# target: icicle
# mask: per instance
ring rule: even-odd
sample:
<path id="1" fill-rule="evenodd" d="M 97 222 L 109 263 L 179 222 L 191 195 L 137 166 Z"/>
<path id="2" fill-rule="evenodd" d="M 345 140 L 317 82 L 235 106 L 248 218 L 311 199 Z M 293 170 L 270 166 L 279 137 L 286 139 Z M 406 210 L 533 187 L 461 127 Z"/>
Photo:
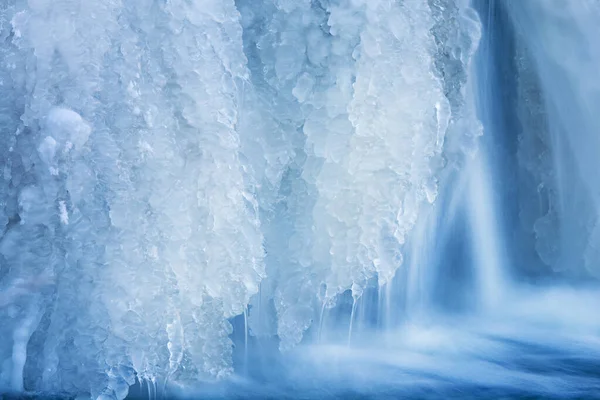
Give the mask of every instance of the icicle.
<path id="1" fill-rule="evenodd" d="M 323 302 L 321 309 L 319 321 L 318 338 L 318 342 L 321 343 L 322 333 L 323 326 L 324 320 L 325 311 L 327 302 L 327 299 L 324 299 Z"/>
<path id="2" fill-rule="evenodd" d="M 248 364 L 248 332 L 249 328 L 248 323 L 248 307 L 245 307 L 244 310 L 244 364 L 243 362 L 244 368 L 244 372 L 247 376 L 248 370 L 247 371 Z"/>
<path id="3" fill-rule="evenodd" d="M 352 309 L 350 317 L 350 321 L 348 335 L 348 340 L 347 344 L 349 348 L 351 342 L 353 326 L 354 317 L 356 309 L 357 303 L 357 298 L 353 296 L 353 302 Z"/>

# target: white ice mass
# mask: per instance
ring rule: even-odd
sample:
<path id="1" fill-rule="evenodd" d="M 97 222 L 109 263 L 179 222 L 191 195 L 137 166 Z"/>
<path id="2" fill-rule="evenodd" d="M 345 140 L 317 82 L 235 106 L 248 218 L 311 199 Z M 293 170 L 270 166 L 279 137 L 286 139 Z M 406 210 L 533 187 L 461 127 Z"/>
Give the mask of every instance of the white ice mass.
<path id="1" fill-rule="evenodd" d="M 409 296 L 405 303 L 423 305 L 424 293 L 436 289 L 421 265 L 444 246 L 434 237 L 455 235 L 439 221 L 469 212 L 480 252 L 472 257 L 483 265 L 476 284 L 488 294 L 497 287 L 499 262 L 486 261 L 491 252 L 506 261 L 496 239 L 504 227 L 492 220 L 497 207 L 486 181 L 494 171 L 485 155 L 475 155 L 486 113 L 477 117 L 473 58 L 483 34 L 479 15 L 465 0 L 2 0 L 0 12 L 0 392 L 59 393 L 96 399 L 124 399 L 135 381 L 183 386 L 229 378 L 234 374 L 232 321 L 243 314 L 245 346 L 255 337 L 275 338 L 280 352 L 291 351 L 309 336 L 320 337 L 326 314 L 350 294 L 352 302 L 348 343 L 362 308 L 356 306 L 371 288 L 381 293 L 378 302 L 391 325 L 394 296 Z M 558 223 L 555 211 L 570 225 L 568 205 L 552 203 L 562 192 L 543 171 L 550 163 L 536 146 L 524 140 L 518 152 L 524 170 L 550 190 L 550 212 L 534 211 L 521 215 L 544 265 L 556 266 L 561 255 L 543 226 Z M 540 85 L 527 79 L 534 69 L 574 77 L 569 63 L 544 67 L 545 57 L 560 47 L 520 57 L 518 87 L 524 99 L 528 85 Z M 532 0 L 526 5 L 511 7 L 510 18 L 535 40 L 548 33 L 542 25 L 528 24 L 527 18 L 548 6 L 542 0 Z M 583 138 L 593 126 L 580 118 Z M 600 201 L 594 194 L 585 204 L 589 209 Z M 517 53 L 535 44 L 521 41 Z M 548 147 L 552 140 L 536 131 Z M 583 98 L 590 105 L 597 91 Z M 594 246 L 583 257 L 595 257 Z"/>

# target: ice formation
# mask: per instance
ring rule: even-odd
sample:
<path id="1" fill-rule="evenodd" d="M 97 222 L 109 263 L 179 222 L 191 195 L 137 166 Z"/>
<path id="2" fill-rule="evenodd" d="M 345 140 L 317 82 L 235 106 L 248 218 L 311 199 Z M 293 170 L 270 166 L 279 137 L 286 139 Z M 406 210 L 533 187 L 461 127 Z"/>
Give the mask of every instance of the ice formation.
<path id="1" fill-rule="evenodd" d="M 136 380 L 187 383 L 224 378 L 232 374 L 232 317 L 247 315 L 246 333 L 276 337 L 282 352 L 295 347 L 345 291 L 357 302 L 369 285 L 387 286 L 404 265 L 409 240 L 442 191 L 474 151 L 481 128 L 468 91 L 470 62 L 482 34 L 478 16 L 466 0 L 7 0 L 0 3 L 0 170 L 0 319 L 0 391 L 59 393 L 123 400 Z M 551 202 L 546 216 L 527 214 L 540 258 L 550 265 L 559 256 L 550 236 L 556 207 L 570 207 Z M 526 77 L 533 60 L 520 60 L 520 92 L 534 92 L 536 83 Z M 540 150 L 524 140 L 519 151 L 523 164 Z M 532 180 L 546 182 L 539 165 L 526 164 Z M 521 116 L 525 131 L 540 119 Z M 529 101 L 530 113 L 543 113 L 543 108 Z M 559 189 L 548 183 L 544 189 L 557 194 Z M 591 208 L 597 195 L 590 187 Z M 546 155 L 537 162 L 551 163 Z"/>
<path id="2" fill-rule="evenodd" d="M 595 38 L 600 33 L 597 22 L 600 17 L 600 8 L 597 2 L 585 0 L 578 4 L 567 2 L 546 2 L 538 1 L 516 5 L 509 8 L 509 14 L 515 26 L 521 51 L 518 63 L 521 70 L 519 82 L 524 113 L 521 117 L 524 141 L 520 149 L 525 163 L 536 183 L 540 207 L 523 213 L 529 218 L 537 217 L 533 223 L 536 248 L 543 262 L 556 270 L 569 274 L 575 270 L 580 277 L 589 274 L 600 276 L 598 265 L 598 241 L 600 237 L 600 199 L 595 176 L 597 168 L 600 144 L 597 132 L 600 127 L 595 108 L 599 91 L 595 76 L 600 60 L 600 53 L 594 43 Z"/>

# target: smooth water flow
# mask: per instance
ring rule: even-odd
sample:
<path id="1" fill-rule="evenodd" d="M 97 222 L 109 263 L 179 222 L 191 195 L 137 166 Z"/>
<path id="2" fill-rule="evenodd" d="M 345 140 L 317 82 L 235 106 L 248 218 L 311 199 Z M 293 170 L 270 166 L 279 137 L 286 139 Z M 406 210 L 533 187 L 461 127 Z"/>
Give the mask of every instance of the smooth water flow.
<path id="1" fill-rule="evenodd" d="M 475 280 L 476 284 L 476 299 L 483 312 L 489 312 L 501 305 L 506 289 L 504 266 L 507 260 L 503 253 L 503 237 L 497 220 L 498 212 L 493 195 L 493 189 L 489 183 L 493 181 L 494 175 L 490 173 L 486 160 L 487 154 L 477 154 L 468 167 L 469 173 L 468 198 L 466 207 L 470 210 L 469 219 L 472 241 Z"/>
<path id="2" fill-rule="evenodd" d="M 183 398 L 325 399 L 370 398 L 599 398 L 600 389 L 600 210 L 600 76 L 600 3 L 592 0 L 168 0 L 6 0 L 0 4 L 0 212 L 0 395 L 99 400 Z"/>

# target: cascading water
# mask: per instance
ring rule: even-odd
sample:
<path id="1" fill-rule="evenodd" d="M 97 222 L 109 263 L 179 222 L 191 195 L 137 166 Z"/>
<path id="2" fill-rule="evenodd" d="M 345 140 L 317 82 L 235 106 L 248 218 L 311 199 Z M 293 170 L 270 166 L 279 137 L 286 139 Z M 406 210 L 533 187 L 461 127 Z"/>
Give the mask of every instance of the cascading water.
<path id="1" fill-rule="evenodd" d="M 600 393 L 600 316 L 594 308 L 599 303 L 600 195 L 594 175 L 600 149 L 600 116 L 594 108 L 600 95 L 600 48 L 594 44 L 600 29 L 600 3 L 593 0 L 104 0 L 5 0 L 0 6 L 0 137 L 4 146 L 0 156 L 0 394 L 40 397 L 112 399 L 137 398 L 482 398 L 513 397 L 592 398 Z"/>

